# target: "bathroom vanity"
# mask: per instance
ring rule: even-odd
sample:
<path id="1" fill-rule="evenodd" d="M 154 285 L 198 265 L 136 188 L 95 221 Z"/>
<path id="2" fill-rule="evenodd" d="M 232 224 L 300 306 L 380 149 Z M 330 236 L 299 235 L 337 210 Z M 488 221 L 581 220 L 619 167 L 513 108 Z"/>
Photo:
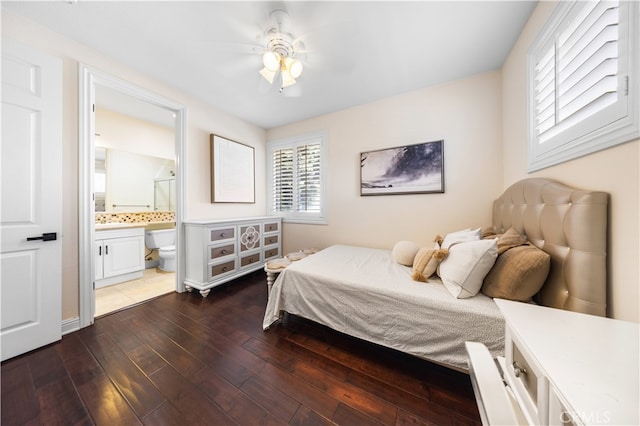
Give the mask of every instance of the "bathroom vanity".
<path id="1" fill-rule="evenodd" d="M 135 279 L 141 278 L 145 267 L 144 256 L 145 249 L 144 234 L 145 229 L 143 225 L 119 224 L 109 224 L 109 226 L 96 227 L 95 238 L 95 289 Z"/>
<path id="2" fill-rule="evenodd" d="M 185 232 L 185 252 L 186 265 L 185 290 L 190 291 L 197 289 L 203 297 L 207 296 L 212 288 L 246 274 L 263 268 L 266 261 L 281 256 L 281 218 L 269 217 L 256 217 L 243 219 L 230 219 L 210 221 L 196 221 L 184 222 Z"/>

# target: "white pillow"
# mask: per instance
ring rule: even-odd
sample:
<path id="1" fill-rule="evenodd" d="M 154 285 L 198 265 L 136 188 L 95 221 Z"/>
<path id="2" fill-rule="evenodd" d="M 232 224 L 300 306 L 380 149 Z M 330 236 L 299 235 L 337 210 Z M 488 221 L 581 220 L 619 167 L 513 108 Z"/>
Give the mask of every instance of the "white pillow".
<path id="1" fill-rule="evenodd" d="M 449 255 L 441 262 L 438 269 L 439 275 L 443 283 L 449 292 L 456 298 L 467 298 L 475 296 L 481 289 L 485 277 L 489 272 L 495 263 L 497 256 L 497 244 L 496 240 L 480 240 L 457 244 L 451 247 L 449 251 Z"/>
<path id="2" fill-rule="evenodd" d="M 462 243 L 472 241 L 476 241 L 481 239 L 481 228 L 473 229 L 468 228 L 466 229 L 450 233 L 446 235 L 442 243 L 441 248 L 445 249 L 449 249 L 452 244 Z"/>

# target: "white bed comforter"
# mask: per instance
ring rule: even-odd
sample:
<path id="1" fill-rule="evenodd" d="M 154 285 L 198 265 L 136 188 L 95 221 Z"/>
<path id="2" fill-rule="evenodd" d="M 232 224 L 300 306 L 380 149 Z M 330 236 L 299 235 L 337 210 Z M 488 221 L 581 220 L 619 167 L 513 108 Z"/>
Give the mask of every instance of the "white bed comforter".
<path id="1" fill-rule="evenodd" d="M 393 261 L 390 250 L 336 245 L 293 263 L 279 275 L 272 287 L 263 322 L 263 329 L 267 329 L 279 319 L 279 313 L 283 311 L 309 319 L 349 335 L 462 370 L 467 370 L 467 358 L 464 346 L 464 341 L 477 341 L 485 344 L 493 356 L 503 355 L 504 341 L 504 320 L 493 300 L 481 294 L 469 299 L 455 299 L 437 279 L 426 283 L 411 280 L 411 268 L 400 265 Z"/>

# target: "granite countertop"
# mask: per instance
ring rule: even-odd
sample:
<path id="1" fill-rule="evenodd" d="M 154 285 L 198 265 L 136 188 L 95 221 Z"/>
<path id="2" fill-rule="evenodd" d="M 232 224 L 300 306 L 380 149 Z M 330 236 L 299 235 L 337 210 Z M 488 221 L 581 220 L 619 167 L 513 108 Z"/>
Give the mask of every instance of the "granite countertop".
<path id="1" fill-rule="evenodd" d="M 164 225 L 168 227 L 175 226 L 175 222 L 141 222 L 127 223 L 124 222 L 120 223 L 95 223 L 95 230 L 98 231 L 103 230 L 120 229 L 152 226 L 159 229 Z"/>

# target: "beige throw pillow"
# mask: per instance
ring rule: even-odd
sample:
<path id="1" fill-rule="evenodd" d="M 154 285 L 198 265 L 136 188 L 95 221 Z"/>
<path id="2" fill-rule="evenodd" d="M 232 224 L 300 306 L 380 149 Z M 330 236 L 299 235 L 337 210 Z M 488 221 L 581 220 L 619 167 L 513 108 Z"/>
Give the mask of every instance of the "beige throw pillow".
<path id="1" fill-rule="evenodd" d="M 412 266 L 414 262 L 414 258 L 417 253 L 419 249 L 418 245 L 410 241 L 398 241 L 394 246 L 392 250 L 392 256 L 394 261 L 405 266 Z"/>
<path id="2" fill-rule="evenodd" d="M 439 249 L 437 245 L 433 248 L 420 248 L 414 259 L 412 280 L 426 282 L 430 276 L 434 274 L 439 264 L 448 254 L 448 250 L 444 249 Z"/>
<path id="3" fill-rule="evenodd" d="M 550 255 L 531 244 L 527 244 L 511 248 L 498 257 L 494 265 L 485 278 L 481 291 L 487 296 L 519 301 L 530 301 L 543 285 L 548 275 L 550 267 Z"/>
<path id="4" fill-rule="evenodd" d="M 527 240 L 521 235 L 513 228 L 511 228 L 504 233 L 500 235 L 497 240 L 498 254 L 499 256 L 511 248 L 527 244 Z"/>

